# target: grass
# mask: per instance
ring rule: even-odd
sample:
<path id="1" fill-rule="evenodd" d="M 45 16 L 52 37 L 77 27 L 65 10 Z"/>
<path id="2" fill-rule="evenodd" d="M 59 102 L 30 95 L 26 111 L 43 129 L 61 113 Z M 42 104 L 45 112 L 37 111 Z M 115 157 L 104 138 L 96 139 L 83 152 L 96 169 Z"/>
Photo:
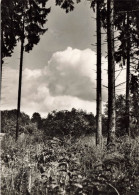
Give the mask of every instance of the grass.
<path id="1" fill-rule="evenodd" d="M 139 193 L 138 177 L 139 163 L 139 144 L 138 139 L 129 139 L 125 137 L 118 139 L 114 147 L 108 150 L 104 145 L 103 150 L 95 146 L 95 136 L 83 136 L 79 138 L 70 137 L 58 138 L 49 138 L 40 133 L 37 135 L 22 135 L 16 143 L 13 138 L 7 135 L 4 136 L 1 145 L 2 149 L 2 153 L 1 157 L 2 161 L 2 180 L 1 191 L 3 195 L 25 194 L 42 195 L 46 194 L 61 195 L 76 195 L 80 194 L 84 195 L 105 194 L 135 195 Z"/>

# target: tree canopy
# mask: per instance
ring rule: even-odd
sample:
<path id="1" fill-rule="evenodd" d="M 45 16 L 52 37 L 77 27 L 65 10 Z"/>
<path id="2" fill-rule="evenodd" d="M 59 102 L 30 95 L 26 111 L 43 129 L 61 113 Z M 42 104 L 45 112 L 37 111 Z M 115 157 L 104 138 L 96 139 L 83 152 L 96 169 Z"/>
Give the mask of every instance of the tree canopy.
<path id="1" fill-rule="evenodd" d="M 1 26 L 2 30 L 2 53 L 1 57 L 3 63 L 3 58 L 6 57 L 11 56 L 12 53 L 14 48 L 17 44 L 18 41 L 22 38 L 26 39 L 25 50 L 25 51 L 29 52 L 33 47 L 34 45 L 38 44 L 38 43 L 40 39 L 40 35 L 44 34 L 48 28 L 44 28 L 44 24 L 45 24 L 47 20 L 46 17 L 50 12 L 50 8 L 45 7 L 48 0 L 23 0 L 25 1 L 19 0 L 2 0 L 1 4 L 2 18 Z"/>

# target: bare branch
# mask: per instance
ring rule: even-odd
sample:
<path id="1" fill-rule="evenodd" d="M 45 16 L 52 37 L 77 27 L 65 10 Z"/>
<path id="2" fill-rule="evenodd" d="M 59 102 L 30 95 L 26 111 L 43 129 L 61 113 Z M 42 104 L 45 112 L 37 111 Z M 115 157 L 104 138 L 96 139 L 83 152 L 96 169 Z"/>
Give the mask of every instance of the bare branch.
<path id="1" fill-rule="evenodd" d="M 124 84 L 125 83 L 126 83 L 126 81 L 121 83 L 115 86 L 116 87 L 117 87 Z"/>

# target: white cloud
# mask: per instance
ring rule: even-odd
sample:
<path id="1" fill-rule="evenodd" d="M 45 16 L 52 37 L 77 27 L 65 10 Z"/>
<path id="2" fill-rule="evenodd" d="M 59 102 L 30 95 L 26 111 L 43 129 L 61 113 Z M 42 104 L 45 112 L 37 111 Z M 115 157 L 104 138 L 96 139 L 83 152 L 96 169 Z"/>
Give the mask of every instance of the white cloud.
<path id="1" fill-rule="evenodd" d="M 96 58 L 96 53 L 90 49 L 80 50 L 69 47 L 63 51 L 59 51 L 53 54 L 47 66 L 42 69 L 33 69 L 33 70 L 26 68 L 23 72 L 22 98 L 21 110 L 22 110 L 31 115 L 34 112 L 40 112 L 44 116 L 49 112 L 53 110 L 62 110 L 66 109 L 69 110 L 74 107 L 78 109 L 80 108 L 86 110 L 95 114 L 96 110 L 95 102 L 96 96 Z M 2 109 L 9 109 L 16 108 L 17 102 L 18 76 L 18 70 L 7 67 L 4 72 L 5 78 L 3 82 L 2 93 Z M 107 63 L 105 58 L 103 56 L 103 71 L 102 73 L 103 85 L 107 85 Z M 116 82 L 119 83 L 125 81 L 125 72 L 122 72 L 118 78 Z M 107 90 L 105 87 L 103 90 L 103 101 L 107 101 Z"/>
<path id="2" fill-rule="evenodd" d="M 42 75 L 42 71 L 39 69 L 31 70 L 27 68 L 26 68 L 23 73 L 24 75 L 23 76 L 28 80 L 30 80 L 38 78 Z"/>
<path id="3" fill-rule="evenodd" d="M 72 47 L 68 47 L 65 51 L 57 52 L 53 55 L 51 59 L 48 63 L 48 67 L 46 69 L 46 75 L 48 79 L 48 87 L 50 91 L 51 95 L 55 96 L 62 95 L 77 97 L 80 99 L 90 101 L 95 100 L 96 96 L 95 89 L 94 91 L 95 85 L 95 80 L 96 76 L 94 71 L 93 68 L 96 63 L 96 59 L 95 52 L 89 49 L 84 50 L 74 49 L 70 48 Z"/>

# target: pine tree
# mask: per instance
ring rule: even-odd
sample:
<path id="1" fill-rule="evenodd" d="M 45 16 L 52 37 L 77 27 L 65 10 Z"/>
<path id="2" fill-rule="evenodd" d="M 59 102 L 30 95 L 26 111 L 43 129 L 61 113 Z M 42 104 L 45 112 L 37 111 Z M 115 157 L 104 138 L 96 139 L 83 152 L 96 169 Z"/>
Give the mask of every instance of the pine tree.
<path id="1" fill-rule="evenodd" d="M 115 126 L 116 122 L 115 121 L 116 117 L 115 110 L 115 67 L 114 50 L 114 0 L 107 0 L 107 32 L 108 50 L 108 134 L 107 145 L 115 140 L 115 131 L 116 127 Z"/>
<path id="2" fill-rule="evenodd" d="M 4 62 L 4 58 L 6 57 L 10 57 L 13 52 L 14 48 L 15 47 L 17 43 L 15 31 L 17 27 L 18 29 L 19 21 L 18 23 L 17 18 L 14 17 L 14 13 L 15 1 L 7 0 L 2 0 L 1 3 L 1 79 L 2 77 L 2 67 Z"/>
<path id="3" fill-rule="evenodd" d="M 3 73 L 2 75 L 3 70 L 4 60 L 5 57 L 11 57 L 12 54 L 15 46 L 17 45 L 16 33 L 15 32 L 19 25 L 19 21 L 18 20 L 17 21 L 18 15 L 16 19 L 14 16 L 15 15 L 14 13 L 15 1 L 13 0 L 2 0 L 1 3 L 1 62 L 0 79 L 0 98 L 1 96 L 2 81 Z"/>
<path id="4" fill-rule="evenodd" d="M 139 10 L 139 1 L 137 0 L 126 0 L 126 3 L 123 1 L 116 0 L 115 3 L 115 11 L 117 15 L 116 18 L 115 22 L 115 26 L 117 27 L 120 32 L 118 39 L 121 43 L 119 47 L 117 52 L 115 54 L 115 58 L 117 62 L 123 61 L 122 66 L 124 66 L 126 62 L 126 117 L 126 130 L 128 135 L 130 135 L 130 88 L 131 74 L 132 62 L 132 58 L 138 54 L 137 50 L 136 50 L 139 45 L 138 42 L 139 37 L 138 30 L 138 18 L 139 20 L 137 13 Z"/>
<path id="5" fill-rule="evenodd" d="M 129 25 L 129 16 L 127 13 L 127 33 L 128 31 L 127 36 L 127 52 L 126 50 L 127 54 L 127 59 L 126 74 L 126 131 L 129 136 L 130 136 L 130 73 L 131 75 L 130 70 L 130 49 L 131 51 L 130 40 Z"/>
<path id="6" fill-rule="evenodd" d="M 101 59 L 101 2 L 102 1 L 98 0 L 97 1 L 96 16 L 97 14 L 96 21 L 97 37 L 97 93 L 96 104 L 97 102 L 96 107 L 97 105 L 96 114 L 96 123 L 97 127 L 96 138 L 96 144 L 102 146 L 102 90 L 101 73 L 101 68 L 102 64 Z"/>
<path id="7" fill-rule="evenodd" d="M 18 0 L 15 8 L 16 12 L 16 15 L 20 15 L 20 26 L 18 30 L 17 28 L 17 36 L 21 43 L 20 59 L 19 78 L 18 94 L 17 113 L 17 118 L 16 135 L 16 139 L 18 138 L 19 124 L 20 113 L 21 101 L 21 95 L 22 79 L 23 59 L 23 55 L 24 51 L 28 52 L 33 49 L 33 46 L 37 44 L 39 44 L 38 43 L 40 39 L 40 35 L 43 35 L 46 31 L 48 29 L 44 29 L 43 26 L 47 20 L 46 21 L 46 17 L 50 11 L 50 8 L 45 8 L 45 3 L 46 5 L 47 0 L 26 0 L 22 1 Z M 25 43 L 26 40 L 26 45 Z"/>

